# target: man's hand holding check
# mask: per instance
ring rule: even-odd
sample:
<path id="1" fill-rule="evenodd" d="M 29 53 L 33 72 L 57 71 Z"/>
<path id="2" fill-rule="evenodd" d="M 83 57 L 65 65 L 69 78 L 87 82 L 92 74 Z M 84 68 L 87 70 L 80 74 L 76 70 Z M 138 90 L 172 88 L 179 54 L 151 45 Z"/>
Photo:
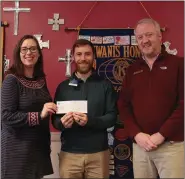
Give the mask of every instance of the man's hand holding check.
<path id="1" fill-rule="evenodd" d="M 78 124 L 82 126 L 86 125 L 86 124 L 88 120 L 88 118 L 86 114 L 78 112 L 68 112 L 70 113 L 66 113 L 61 119 L 61 121 L 64 127 L 67 128 L 71 128 L 74 121 L 78 123 Z"/>
<path id="2" fill-rule="evenodd" d="M 61 119 L 61 121 L 64 127 L 67 128 L 71 128 L 74 121 L 73 114 L 73 112 L 68 112 L 70 113 L 66 113 Z"/>
<path id="3" fill-rule="evenodd" d="M 86 124 L 88 120 L 88 118 L 86 114 L 78 112 L 74 112 L 73 115 L 74 119 L 78 124 L 82 126 L 86 125 Z"/>
<path id="4" fill-rule="evenodd" d="M 87 113 L 87 101 L 58 101 L 57 104 L 57 114 L 65 114 L 61 119 L 61 121 L 64 127 L 67 128 L 71 128 L 73 124 L 74 121 L 80 125 L 81 126 L 87 125 L 86 124 L 88 120 L 87 114 L 84 113 Z"/>

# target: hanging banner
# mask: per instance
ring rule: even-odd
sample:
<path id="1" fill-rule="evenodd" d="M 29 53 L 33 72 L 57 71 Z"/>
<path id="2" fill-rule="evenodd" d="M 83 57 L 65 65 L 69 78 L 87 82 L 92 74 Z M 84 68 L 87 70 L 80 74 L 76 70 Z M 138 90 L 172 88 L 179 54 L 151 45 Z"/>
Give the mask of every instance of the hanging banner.
<path id="1" fill-rule="evenodd" d="M 118 94 L 121 89 L 123 78 L 124 80 L 125 72 L 126 68 L 134 62 L 140 56 L 140 52 L 137 46 L 136 40 L 134 34 L 134 29 L 82 29 L 79 33 L 79 39 L 86 39 L 90 41 L 94 44 L 95 50 L 95 62 L 94 67 L 99 75 L 109 80 L 113 84 L 114 88 Z M 111 153 L 110 166 L 110 178 L 133 178 L 132 157 L 132 142 L 129 138 L 119 119 L 115 127 L 108 129 L 109 147 Z"/>
<path id="2" fill-rule="evenodd" d="M 140 56 L 140 52 L 137 46 L 137 45 L 134 34 L 134 30 L 132 29 L 99 29 L 101 30 L 95 29 L 81 29 L 79 35 L 79 39 L 86 39 L 90 41 L 94 44 L 95 50 L 95 54 L 96 62 L 95 67 L 99 75 L 104 77 L 111 81 L 116 91 L 118 92 L 121 90 L 121 86 L 125 73 L 126 68 L 132 63 L 134 62 L 134 60 Z"/>

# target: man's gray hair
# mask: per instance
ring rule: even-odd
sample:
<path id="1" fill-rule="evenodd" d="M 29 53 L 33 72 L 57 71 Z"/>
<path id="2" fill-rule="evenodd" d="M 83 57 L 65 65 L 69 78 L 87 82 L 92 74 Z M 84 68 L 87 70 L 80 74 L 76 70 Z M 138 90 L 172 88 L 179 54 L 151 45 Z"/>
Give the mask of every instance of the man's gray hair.
<path id="1" fill-rule="evenodd" d="M 136 25 L 134 30 L 134 34 L 135 34 L 135 30 L 139 24 L 153 24 L 155 26 L 156 30 L 160 35 L 161 33 L 161 29 L 160 24 L 156 21 L 150 18 L 145 18 L 140 20 L 139 20 Z"/>

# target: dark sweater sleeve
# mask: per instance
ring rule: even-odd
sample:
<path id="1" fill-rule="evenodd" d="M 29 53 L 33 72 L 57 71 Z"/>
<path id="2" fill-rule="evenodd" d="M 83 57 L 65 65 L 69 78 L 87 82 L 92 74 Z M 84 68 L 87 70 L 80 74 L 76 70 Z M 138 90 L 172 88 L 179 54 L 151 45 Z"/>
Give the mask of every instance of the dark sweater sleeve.
<path id="1" fill-rule="evenodd" d="M 140 128 L 139 127 L 135 121 L 134 116 L 132 111 L 131 98 L 131 92 L 130 88 L 131 76 L 132 74 L 129 68 L 128 68 L 126 72 L 126 73 L 125 77 L 123 81 L 122 88 L 119 94 L 118 105 L 119 112 L 120 118 L 120 119 L 123 123 L 125 128 L 128 132 L 130 137 L 133 138 L 134 138 L 137 133 L 141 132 Z"/>
<path id="2" fill-rule="evenodd" d="M 65 115 L 63 114 L 52 114 L 52 124 L 55 129 L 62 131 L 65 129 L 60 119 Z M 61 86 L 61 84 L 59 85 L 58 86 L 55 93 L 54 100 L 55 105 L 57 101 L 60 101 L 62 93 Z"/>
<path id="3" fill-rule="evenodd" d="M 117 96 L 115 90 L 113 88 L 112 84 L 110 82 L 106 81 L 105 84 L 106 88 L 105 93 L 106 97 L 104 98 L 106 99 L 105 104 L 105 115 L 97 117 L 94 117 L 88 116 L 88 121 L 86 125 L 86 127 L 89 127 L 97 129 L 106 129 L 111 127 L 114 126 L 117 120 L 118 111 L 117 108 Z"/>
<path id="4" fill-rule="evenodd" d="M 1 98 L 2 119 L 2 123 L 9 126 L 16 127 L 28 126 L 33 127 L 31 126 L 39 125 L 40 123 L 41 118 L 40 117 L 40 112 L 27 112 L 19 111 L 19 87 L 18 81 L 16 77 L 12 75 L 7 75 L 7 76 L 3 82 L 2 87 L 1 96 L 2 100 Z"/>
<path id="5" fill-rule="evenodd" d="M 184 59 L 180 58 L 174 60 L 178 60 L 179 65 L 178 66 L 178 71 L 177 88 L 177 103 L 175 106 L 175 108 L 171 115 L 161 127 L 159 132 L 166 138 L 171 138 L 176 132 L 184 127 Z"/>

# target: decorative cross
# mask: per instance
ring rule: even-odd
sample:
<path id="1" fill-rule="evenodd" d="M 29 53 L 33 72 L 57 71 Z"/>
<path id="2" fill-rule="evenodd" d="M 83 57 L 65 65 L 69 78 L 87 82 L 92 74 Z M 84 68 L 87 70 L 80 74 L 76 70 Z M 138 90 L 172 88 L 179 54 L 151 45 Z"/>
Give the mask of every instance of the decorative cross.
<path id="1" fill-rule="evenodd" d="M 54 19 L 48 19 L 48 24 L 53 24 L 52 29 L 53 30 L 58 31 L 59 30 L 59 26 L 60 24 L 64 24 L 64 19 L 59 19 L 59 14 L 58 13 L 54 13 Z"/>
<path id="2" fill-rule="evenodd" d="M 48 40 L 44 42 L 41 40 L 42 35 L 40 34 L 35 34 L 34 36 L 36 37 L 39 43 L 41 49 L 44 48 L 48 48 L 49 50 L 49 40 Z"/>
<path id="3" fill-rule="evenodd" d="M 14 11 L 14 35 L 17 35 L 18 33 L 18 24 L 19 16 L 19 12 L 30 12 L 30 8 L 19 8 L 19 1 L 17 0 L 15 2 L 15 7 L 4 7 L 3 10 L 6 11 Z"/>
<path id="4" fill-rule="evenodd" d="M 66 53 L 64 59 L 63 57 L 59 57 L 58 60 L 60 62 L 65 62 L 66 64 L 66 71 L 65 75 L 66 77 L 70 77 L 71 75 L 71 64 L 73 60 L 72 57 L 71 53 L 71 49 L 66 49 Z"/>
<path id="5" fill-rule="evenodd" d="M 173 49 L 172 51 L 169 47 L 171 44 L 171 43 L 167 41 L 163 43 L 166 49 L 166 50 L 169 54 L 176 55 L 177 53 L 177 49 Z"/>
<path id="6" fill-rule="evenodd" d="M 6 72 L 9 68 L 9 62 L 10 60 L 6 58 L 6 55 L 4 55 L 4 72 Z"/>

